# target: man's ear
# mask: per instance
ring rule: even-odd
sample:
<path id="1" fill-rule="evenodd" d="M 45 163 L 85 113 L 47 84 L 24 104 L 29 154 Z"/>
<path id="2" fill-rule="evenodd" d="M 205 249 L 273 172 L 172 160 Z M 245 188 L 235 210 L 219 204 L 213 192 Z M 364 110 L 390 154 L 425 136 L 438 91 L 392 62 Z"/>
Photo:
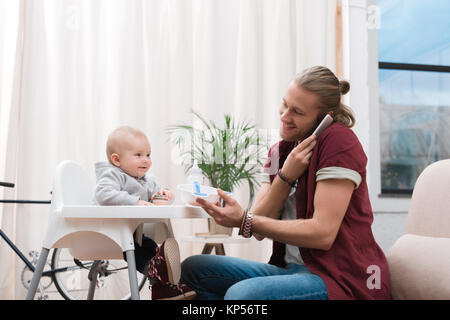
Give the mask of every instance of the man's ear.
<path id="1" fill-rule="evenodd" d="M 120 162 L 119 155 L 115 153 L 113 153 L 110 158 L 111 161 L 113 165 L 118 166 L 116 167 L 120 167 Z"/>

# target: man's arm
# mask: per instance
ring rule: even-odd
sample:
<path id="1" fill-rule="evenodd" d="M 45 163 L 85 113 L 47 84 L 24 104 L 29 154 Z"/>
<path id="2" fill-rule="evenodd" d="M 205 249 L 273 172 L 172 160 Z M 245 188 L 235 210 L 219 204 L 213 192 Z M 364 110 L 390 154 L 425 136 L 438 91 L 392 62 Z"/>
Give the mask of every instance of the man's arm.
<path id="1" fill-rule="evenodd" d="M 285 202 L 288 198 L 291 187 L 277 176 L 276 176 L 271 185 L 265 184 L 264 189 L 257 193 L 261 198 L 258 202 L 256 199 L 254 205 L 252 208 L 251 212 L 256 215 L 263 216 L 275 219 L 279 218 L 280 211 L 284 206 Z"/>
<path id="2" fill-rule="evenodd" d="M 325 250 L 329 250 L 334 242 L 349 204 L 351 196 L 355 186 L 353 182 L 349 180 L 344 180 L 330 179 L 318 182 L 314 197 L 314 213 L 312 219 L 282 220 L 278 220 L 271 218 L 257 215 L 253 216 L 252 231 L 258 235 L 267 237 L 280 242 L 297 246 Z"/>
<path id="3" fill-rule="evenodd" d="M 284 204 L 288 197 L 291 187 L 288 183 L 284 181 L 277 175 L 276 175 L 265 196 L 258 202 L 256 202 L 252 212 L 257 215 L 273 218 L 279 218 L 279 211 L 283 208 Z M 281 169 L 281 173 L 287 181 L 295 181 L 304 174 L 308 167 L 312 151 L 316 143 L 316 135 L 312 135 L 305 139 L 289 153 Z"/>
<path id="4" fill-rule="evenodd" d="M 260 203 L 265 197 L 268 193 L 270 188 L 270 183 L 266 182 L 264 182 L 262 183 L 253 203 L 253 205 L 250 210 L 252 212 L 254 212 L 254 208 L 256 207 L 256 204 Z M 259 235 L 255 233 L 253 233 L 253 235 L 256 239 L 260 241 L 264 239 L 264 237 Z"/>
<path id="5" fill-rule="evenodd" d="M 261 183 L 260 187 L 253 202 L 253 204 L 250 211 L 254 212 L 254 209 L 257 205 L 259 203 L 264 199 L 268 192 L 270 188 L 270 183 L 264 182 L 262 183 Z"/>

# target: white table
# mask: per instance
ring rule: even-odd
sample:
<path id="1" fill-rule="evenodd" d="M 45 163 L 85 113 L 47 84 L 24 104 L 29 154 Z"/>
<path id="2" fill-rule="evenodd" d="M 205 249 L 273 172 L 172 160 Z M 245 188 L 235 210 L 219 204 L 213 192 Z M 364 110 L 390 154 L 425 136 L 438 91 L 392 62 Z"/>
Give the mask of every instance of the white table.
<path id="1" fill-rule="evenodd" d="M 240 236 L 229 235 L 223 234 L 224 235 L 218 234 L 211 234 L 213 235 L 187 236 L 183 237 L 179 240 L 189 242 L 203 243 L 204 245 L 203 249 L 201 254 L 210 254 L 214 248 L 217 255 L 225 255 L 224 244 L 248 243 L 250 239 L 248 238 L 244 238 Z"/>

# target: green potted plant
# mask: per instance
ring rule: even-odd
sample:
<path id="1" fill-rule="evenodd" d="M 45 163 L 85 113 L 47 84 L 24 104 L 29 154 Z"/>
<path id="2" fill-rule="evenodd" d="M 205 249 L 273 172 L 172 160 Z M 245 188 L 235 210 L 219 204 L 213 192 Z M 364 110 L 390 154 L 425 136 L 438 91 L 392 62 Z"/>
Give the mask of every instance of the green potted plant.
<path id="1" fill-rule="evenodd" d="M 248 182 L 249 192 L 249 202 L 248 207 L 250 207 L 254 197 L 256 187 L 260 186 L 256 176 L 260 173 L 263 166 L 262 159 L 266 156 L 268 148 L 267 144 L 263 144 L 263 140 L 255 126 L 249 122 L 243 120 L 237 121 L 227 114 L 224 115 L 224 126 L 219 126 L 212 121 L 208 121 L 195 111 L 191 111 L 201 124 L 199 128 L 189 125 L 170 125 L 167 130 L 170 136 L 171 142 L 175 143 L 179 149 L 182 163 L 187 171 L 193 164 L 195 159 L 212 187 L 232 192 L 244 182 Z"/>

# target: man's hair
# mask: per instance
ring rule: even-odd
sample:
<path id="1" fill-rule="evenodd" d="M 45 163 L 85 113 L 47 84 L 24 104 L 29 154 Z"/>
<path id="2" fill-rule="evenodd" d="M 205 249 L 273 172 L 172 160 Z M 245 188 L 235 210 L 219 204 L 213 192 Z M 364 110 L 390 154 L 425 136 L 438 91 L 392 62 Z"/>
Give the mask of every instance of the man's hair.
<path id="1" fill-rule="evenodd" d="M 321 116 L 323 116 L 327 113 L 332 112 L 332 116 L 335 121 L 340 123 L 349 128 L 355 124 L 355 118 L 351 109 L 341 102 L 342 96 L 349 92 L 350 88 L 350 83 L 345 80 L 339 80 L 331 70 L 322 66 L 316 66 L 306 69 L 302 72 L 297 74 L 294 79 L 295 83 L 302 88 L 318 95 L 321 103 L 320 107 L 321 111 Z"/>
<path id="2" fill-rule="evenodd" d="M 141 131 L 130 126 L 121 126 L 113 131 L 113 132 L 109 134 L 106 145 L 106 152 L 108 160 L 111 164 L 111 155 L 114 153 L 120 154 L 124 147 L 129 147 L 130 139 L 134 139 L 139 137 L 143 137 L 147 139 L 146 135 Z"/>

